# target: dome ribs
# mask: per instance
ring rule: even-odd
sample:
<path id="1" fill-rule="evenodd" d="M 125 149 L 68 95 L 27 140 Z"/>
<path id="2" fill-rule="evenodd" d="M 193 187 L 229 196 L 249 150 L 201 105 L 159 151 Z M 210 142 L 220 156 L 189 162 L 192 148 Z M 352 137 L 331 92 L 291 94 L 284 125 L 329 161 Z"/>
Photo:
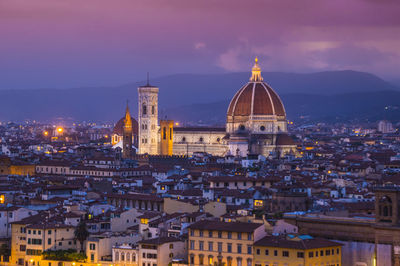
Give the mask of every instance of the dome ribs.
<path id="1" fill-rule="evenodd" d="M 257 83 L 255 90 L 254 103 L 253 111 L 253 115 L 270 115 L 274 114 L 273 106 L 272 106 L 270 97 L 269 96 L 267 92 L 266 94 L 266 89 L 263 87 L 261 83 Z"/>

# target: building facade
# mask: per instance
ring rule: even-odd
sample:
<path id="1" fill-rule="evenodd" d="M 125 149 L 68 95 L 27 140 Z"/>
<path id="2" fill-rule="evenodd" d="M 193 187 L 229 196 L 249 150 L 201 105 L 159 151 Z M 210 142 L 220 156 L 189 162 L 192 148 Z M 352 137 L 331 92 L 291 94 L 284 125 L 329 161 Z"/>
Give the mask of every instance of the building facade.
<path id="1" fill-rule="evenodd" d="M 160 155 L 185 155 L 190 156 L 194 153 L 199 152 L 209 153 L 216 156 L 234 155 L 243 157 L 249 154 L 260 154 L 266 156 L 281 156 L 288 153 L 296 154 L 296 145 L 287 133 L 287 124 L 285 108 L 278 94 L 263 80 L 257 57 L 256 59 L 249 82 L 242 86 L 233 97 L 228 107 L 227 112 L 226 127 L 174 127 L 174 120 L 158 121 L 158 96 L 159 88 L 148 84 L 138 88 L 138 128 L 139 135 L 138 148 L 139 154 Z M 113 135 L 113 141 L 119 139 L 117 135 Z"/>
<path id="2" fill-rule="evenodd" d="M 241 266 L 253 266 L 253 247 L 255 242 L 266 236 L 265 228 L 263 223 L 222 222 L 216 221 L 202 220 L 189 226 L 189 238 L 188 259 L 189 265 L 214 265 Z"/>
<path id="3" fill-rule="evenodd" d="M 152 86 L 149 83 L 144 86 L 138 87 L 138 100 L 139 134 L 139 154 L 149 154 L 154 155 L 159 154 L 158 146 L 159 140 L 158 111 L 158 96 L 159 88 Z"/>
<path id="4" fill-rule="evenodd" d="M 254 266 L 269 265 L 314 265 L 341 266 L 341 250 L 342 244 L 332 241 L 324 239 L 315 239 L 309 236 L 291 236 L 289 235 L 284 237 L 276 236 L 268 236 L 258 241 L 254 245 Z"/>

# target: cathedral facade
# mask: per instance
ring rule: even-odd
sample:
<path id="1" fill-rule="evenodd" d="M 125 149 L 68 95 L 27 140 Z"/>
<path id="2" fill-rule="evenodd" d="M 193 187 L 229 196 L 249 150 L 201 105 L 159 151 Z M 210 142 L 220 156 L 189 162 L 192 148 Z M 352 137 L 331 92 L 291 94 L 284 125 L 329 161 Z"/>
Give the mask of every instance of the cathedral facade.
<path id="1" fill-rule="evenodd" d="M 134 118 L 130 120 L 132 130 L 126 130 L 126 123 L 130 121 L 127 114 L 117 124 L 123 121 L 124 125 L 122 132 L 115 127 L 112 136 L 113 145 L 117 146 L 120 141 L 127 142 L 120 145 L 124 150 L 126 145 L 134 145 L 136 150 L 139 154 L 160 155 L 185 155 L 189 156 L 196 152 L 203 152 L 218 156 L 232 155 L 237 156 L 246 156 L 250 154 L 260 154 L 266 156 L 281 156 L 288 153 L 296 153 L 296 145 L 287 133 L 287 124 L 285 108 L 278 94 L 263 80 L 257 58 L 256 58 L 249 81 L 240 88 L 233 97 L 227 109 L 226 127 L 174 127 L 174 120 L 158 120 L 158 98 L 159 88 L 147 84 L 138 88 L 138 123 Z M 129 149 L 129 152 L 123 152 L 125 157 L 134 150 Z M 122 133 L 123 136 L 117 135 Z"/>

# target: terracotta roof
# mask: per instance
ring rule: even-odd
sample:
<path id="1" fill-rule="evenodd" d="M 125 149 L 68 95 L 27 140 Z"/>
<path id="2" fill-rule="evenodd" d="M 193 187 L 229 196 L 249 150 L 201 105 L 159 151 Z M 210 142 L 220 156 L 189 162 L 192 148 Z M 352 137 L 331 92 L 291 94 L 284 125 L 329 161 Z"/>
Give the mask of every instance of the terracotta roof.
<path id="1" fill-rule="evenodd" d="M 288 239 L 284 237 L 274 236 L 267 236 L 254 243 L 254 246 L 275 247 L 279 247 L 293 249 L 312 249 L 328 247 L 333 247 L 342 246 L 342 244 L 337 242 L 319 238 L 304 239 L 298 240 L 300 239 Z"/>
<path id="2" fill-rule="evenodd" d="M 294 141 L 293 140 L 288 134 L 282 133 L 283 134 L 278 134 L 276 140 L 276 144 L 277 146 L 284 145 L 295 145 Z"/>
<path id="3" fill-rule="evenodd" d="M 145 200 L 152 201 L 163 202 L 163 199 L 155 195 L 149 194 L 141 194 L 138 193 L 134 194 L 122 194 L 124 195 L 119 194 L 115 194 L 107 195 L 107 198 L 117 198 L 131 200 Z"/>
<path id="4" fill-rule="evenodd" d="M 251 233 L 261 226 L 265 226 L 263 224 L 259 223 L 255 223 L 233 222 L 227 222 L 217 221 L 205 220 L 201 220 L 189 226 L 190 229 L 208 230 L 223 231 Z"/>
<path id="5" fill-rule="evenodd" d="M 221 132 L 225 132 L 226 130 L 226 128 L 224 127 L 174 127 L 174 131 L 179 132 L 215 132 L 213 131 Z"/>
<path id="6" fill-rule="evenodd" d="M 148 244 L 157 245 L 166 243 L 175 242 L 181 242 L 182 240 L 178 238 L 172 237 L 158 237 L 160 238 L 155 238 L 144 240 L 139 241 L 140 244 Z"/>
<path id="7" fill-rule="evenodd" d="M 120 136 L 124 135 L 123 134 L 124 122 L 125 117 L 122 117 L 115 125 L 113 130 L 112 133 L 112 134 L 116 134 Z M 131 116 L 132 124 L 132 131 L 133 135 L 138 135 L 138 124 L 137 120 L 132 117 Z"/>
<path id="8" fill-rule="evenodd" d="M 286 116 L 285 110 L 282 102 L 279 97 L 273 89 L 264 82 L 249 82 L 238 91 L 233 98 L 230 103 L 227 114 L 229 116 L 239 116 L 262 115 L 269 115 Z"/>

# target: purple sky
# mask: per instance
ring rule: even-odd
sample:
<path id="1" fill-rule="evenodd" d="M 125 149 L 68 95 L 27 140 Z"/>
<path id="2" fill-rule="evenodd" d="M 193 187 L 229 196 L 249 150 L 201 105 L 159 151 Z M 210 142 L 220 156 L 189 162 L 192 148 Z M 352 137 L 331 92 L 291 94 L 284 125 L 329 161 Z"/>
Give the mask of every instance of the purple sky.
<path id="1" fill-rule="evenodd" d="M 255 55 L 259 56 L 262 70 L 269 71 L 311 72 L 327 70 L 350 69 L 370 72 L 387 79 L 400 79 L 400 0 L 251 0 L 47 0 L 0 0 L 0 89 L 11 88 L 60 88 L 84 86 L 118 85 L 133 81 L 145 80 L 147 70 L 154 76 L 181 73 L 205 73 L 239 71 L 249 71 Z"/>

